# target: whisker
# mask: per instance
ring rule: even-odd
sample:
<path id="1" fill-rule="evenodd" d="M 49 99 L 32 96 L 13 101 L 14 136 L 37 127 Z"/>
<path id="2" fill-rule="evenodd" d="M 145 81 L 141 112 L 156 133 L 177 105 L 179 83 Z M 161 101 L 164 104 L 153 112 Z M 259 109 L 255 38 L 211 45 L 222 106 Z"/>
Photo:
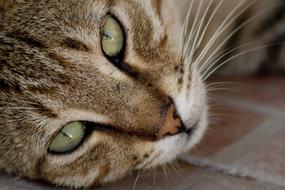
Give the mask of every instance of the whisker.
<path id="1" fill-rule="evenodd" d="M 272 45 L 273 44 L 269 45 L 266 45 L 257 47 L 247 50 L 241 52 L 227 59 L 221 63 L 214 69 L 208 74 L 207 74 L 205 78 L 204 76 L 204 80 L 205 80 L 221 67 L 230 61 L 240 56 L 248 53 L 253 52 L 257 50 L 258 50 L 270 47 L 275 46 L 278 44 L 281 44 L 285 42 L 279 42 L 281 43 L 276 43 Z"/>
<path id="2" fill-rule="evenodd" d="M 234 85 L 241 85 L 241 83 L 233 82 L 215 82 L 213 83 L 212 83 L 205 85 L 205 87 L 208 93 L 211 92 L 219 90 L 225 90 L 233 92 L 241 92 L 237 89 L 234 89 L 232 86 Z M 228 86 L 231 85 L 231 86 L 232 87 L 226 87 Z"/>
<path id="3" fill-rule="evenodd" d="M 221 0 L 213 11 L 211 15 L 208 20 L 207 24 L 205 25 L 204 30 L 201 35 L 201 37 L 198 43 L 197 48 L 199 48 L 205 36 L 206 32 L 208 29 L 210 25 L 210 24 L 214 18 L 217 12 L 220 8 L 222 4 L 224 1 L 225 0 Z"/>
<path id="4" fill-rule="evenodd" d="M 168 165 L 172 168 L 172 169 L 179 177 L 184 178 L 185 176 L 184 177 L 180 171 L 177 171 L 179 170 L 175 167 L 174 163 Z"/>
<path id="5" fill-rule="evenodd" d="M 253 16 L 247 20 L 238 27 L 228 35 L 228 37 L 223 40 L 223 41 L 218 47 L 208 58 L 203 65 L 206 65 L 206 67 L 208 63 L 213 57 L 217 53 L 228 40 L 240 30 L 257 17 L 264 13 L 263 11 L 261 12 L 260 13 Z M 227 53 L 228 54 L 223 55 L 223 57 L 232 52 L 236 50 L 234 49 L 240 48 L 238 47 L 236 48 L 234 48 Z M 207 73 L 213 66 L 213 64 L 211 64 L 210 67 L 207 68 L 205 72 Z M 255 42 L 250 42 L 252 43 L 248 43 L 249 46 L 251 44 Z M 244 45 L 246 45 L 245 43 Z"/>
<path id="6" fill-rule="evenodd" d="M 206 78 L 205 77 L 205 76 L 212 68 L 218 62 L 226 56 L 233 52 L 239 48 L 249 45 L 251 45 L 258 42 L 258 40 L 248 43 L 242 45 L 234 48 L 227 52 L 223 54 L 217 59 L 216 58 L 215 54 L 219 51 L 228 40 L 240 30 L 244 27 L 249 23 L 261 15 L 271 10 L 273 8 L 271 7 L 256 14 L 251 17 L 244 22 L 242 24 L 229 34 L 227 38 L 223 40 L 223 41 L 216 49 L 208 58 L 203 64 L 199 71 L 201 74 L 203 71 L 202 78 Z M 208 67 L 209 62 L 213 59 L 214 59 L 214 63 L 213 63 L 209 66 Z M 204 71 L 202 70 L 207 69 Z M 247 6 L 248 8 L 250 7 L 248 6 Z M 204 80 L 206 79 L 202 79 Z M 198 64 L 199 66 L 199 63 Z"/>
<path id="7" fill-rule="evenodd" d="M 166 168 L 166 164 L 164 162 L 163 166 L 163 170 L 165 178 L 167 175 Z"/>
<path id="8" fill-rule="evenodd" d="M 209 52 L 210 49 L 216 41 L 229 26 L 242 14 L 250 7 L 254 4 L 256 0 L 251 3 L 240 11 L 234 17 L 234 15 L 241 7 L 244 4 L 245 0 L 243 0 L 234 8 L 224 20 L 214 34 L 210 39 L 209 42 L 204 46 L 206 47 L 200 54 L 195 62 L 195 65 L 199 65 L 203 59 L 205 55 Z M 215 55 L 217 51 L 216 50 L 214 54 L 214 52 L 210 55 Z M 204 65 L 200 66 L 203 67 L 203 66 Z"/>
<path id="9" fill-rule="evenodd" d="M 232 88 L 227 88 L 223 87 L 225 88 L 219 87 L 221 88 L 209 88 L 208 87 L 207 92 L 212 92 L 216 91 L 214 92 L 219 91 L 229 91 L 234 92 L 238 92 L 240 91 Z"/>
<path id="10" fill-rule="evenodd" d="M 191 42 L 189 38 L 189 42 L 188 40 L 187 45 L 186 49 L 188 54 L 187 60 L 189 63 L 189 69 L 188 67 L 186 78 L 188 78 L 192 69 L 194 64 L 193 63 L 194 57 L 202 41 L 202 39 L 205 34 L 207 28 L 209 24 L 209 20 L 205 27 L 205 23 L 204 25 L 207 14 L 208 15 L 210 8 L 212 5 L 213 1 L 211 0 L 203 14 L 199 24 L 197 26 L 193 33 L 195 34 L 195 37 L 192 43 L 192 47 L 188 51 L 190 43 Z M 196 14 L 199 15 L 201 14 L 199 13 L 201 9 L 199 7 L 199 12 Z M 216 12 L 212 13 L 211 17 L 215 14 L 215 13 Z M 201 1 L 201 5 L 205 1 Z M 185 84 L 187 83 L 185 82 L 184 82 Z M 203 28 L 204 26 L 204 30 Z M 217 10 L 217 7 L 216 8 Z M 189 96 L 189 93 L 188 94 Z"/>
<path id="11" fill-rule="evenodd" d="M 200 26 L 196 24 L 199 22 L 199 16 L 202 9 L 202 7 L 204 0 L 201 0 L 199 4 L 199 6 L 196 14 L 190 31 L 187 37 L 186 42 L 187 47 L 188 45 L 192 39 L 193 38 L 196 27 L 196 26 L 198 27 Z M 189 74 L 190 66 L 192 64 L 186 64 L 186 67 L 184 68 L 185 72 L 183 76 L 183 88 L 185 88 L 187 83 L 188 82 L 184 82 L 187 81 L 187 78 Z M 182 53 L 182 57 L 185 58 L 185 53 L 187 52 L 187 48 L 185 47 L 184 46 L 184 51 Z M 190 61 L 184 61 L 184 63 L 191 63 L 191 59 Z M 188 58 L 189 60 L 189 55 Z"/>
<path id="12" fill-rule="evenodd" d="M 252 42 L 246 43 L 244 44 L 233 48 L 228 50 L 225 50 L 225 52 L 222 52 L 218 54 L 214 57 L 212 58 L 213 60 L 213 61 L 210 65 L 210 63 L 212 60 L 208 60 L 210 61 L 203 63 L 209 68 L 205 67 L 206 70 L 203 73 L 202 69 L 201 71 L 198 72 L 200 72 L 202 77 L 201 76 L 202 80 L 205 74 L 206 75 L 209 70 L 221 60 L 232 53 L 233 52 L 234 52 L 239 49 L 253 44 L 258 42 L 258 40 L 254 41 L 256 42 Z M 208 65 L 209 63 L 209 67 Z"/>
<path id="13" fill-rule="evenodd" d="M 135 190 L 140 176 L 140 171 L 138 171 L 138 173 L 135 179 L 133 187 L 133 190 Z"/>
<path id="14" fill-rule="evenodd" d="M 209 8 L 209 3 L 207 10 L 204 14 L 202 18 L 199 22 L 200 23 L 196 25 L 196 22 L 198 22 L 198 18 L 200 15 L 201 10 L 202 12 L 202 6 L 204 2 L 204 0 L 201 0 L 196 15 L 193 25 L 189 34 L 190 34 L 186 44 L 185 51 L 184 53 L 183 51 L 183 55 L 184 57 L 187 52 L 189 48 L 190 43 L 192 39 L 192 34 L 194 35 L 195 33 L 195 38 L 194 43 L 196 39 L 197 40 L 198 37 L 201 29 L 202 28 L 202 24 L 205 19 L 205 17 Z M 192 51 L 189 52 L 192 53 Z M 211 2 L 212 4 L 212 1 Z M 192 30 L 193 29 L 195 30 Z"/>
<path id="15" fill-rule="evenodd" d="M 190 3 L 186 17 L 186 19 L 185 19 L 183 24 L 182 29 L 181 41 L 183 42 L 181 48 L 181 59 L 185 58 L 183 56 L 184 49 L 185 47 L 186 35 L 189 25 L 190 14 L 191 14 L 193 6 L 195 0 L 191 0 L 191 3 Z"/>
<path id="16" fill-rule="evenodd" d="M 157 176 L 157 172 L 158 168 L 156 164 L 153 169 L 153 185 L 157 184 L 156 183 Z"/>
<path id="17" fill-rule="evenodd" d="M 219 85 L 232 85 L 243 84 L 239 82 L 227 82 L 221 81 L 223 82 L 213 82 L 206 84 L 206 87 L 209 87 Z"/>

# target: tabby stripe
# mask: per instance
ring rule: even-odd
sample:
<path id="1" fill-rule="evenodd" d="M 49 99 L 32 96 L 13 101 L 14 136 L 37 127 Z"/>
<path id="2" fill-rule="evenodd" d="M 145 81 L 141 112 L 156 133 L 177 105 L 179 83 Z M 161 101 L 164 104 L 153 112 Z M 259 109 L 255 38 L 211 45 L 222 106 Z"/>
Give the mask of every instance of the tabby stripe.
<path id="1" fill-rule="evenodd" d="M 152 3 L 155 10 L 155 11 L 159 17 L 159 18 L 162 22 L 161 8 L 161 0 L 153 0 Z"/>
<path id="2" fill-rule="evenodd" d="M 21 86 L 19 84 L 15 84 L 5 79 L 0 79 L 0 91 L 6 92 L 13 91 L 18 93 L 22 92 Z M 1 61 L 0 59 L 0 63 L 1 65 Z"/>
<path id="3" fill-rule="evenodd" d="M 33 99 L 33 100 L 28 98 L 27 96 L 25 99 L 27 102 L 34 102 L 28 105 L 28 106 L 36 109 L 34 111 L 44 116 L 46 116 L 50 118 L 56 118 L 59 116 L 56 113 L 45 105 L 43 103 Z"/>
<path id="4" fill-rule="evenodd" d="M 44 156 L 40 156 L 37 160 L 35 166 L 34 171 L 37 175 L 35 176 L 43 176 L 43 164 L 45 161 L 45 157 Z"/>
<path id="5" fill-rule="evenodd" d="M 40 48 L 46 48 L 46 45 L 40 40 L 34 37 L 32 37 L 27 34 L 23 33 L 19 31 L 12 31 L 14 32 L 10 32 L 6 33 L 6 36 L 11 38 L 16 39 L 25 43 L 29 45 L 30 46 Z"/>
<path id="6" fill-rule="evenodd" d="M 280 1 L 280 6 L 279 6 L 274 10 L 272 10 L 273 15 L 272 13 L 264 22 L 262 22 L 260 27 L 257 28 L 256 33 L 259 36 L 267 32 L 271 29 L 277 24 L 282 21 L 282 20 L 285 16 L 285 1 L 283 0 Z"/>
<path id="7" fill-rule="evenodd" d="M 80 41 L 79 40 L 68 37 L 66 38 L 62 41 L 62 45 L 69 48 L 81 51 L 86 51 L 86 52 L 90 51 L 90 49 L 87 45 Z"/>
<path id="8" fill-rule="evenodd" d="M 1 28 L 3 24 L 4 14 L 4 8 L 1 7 L 1 4 L 0 6 L 0 28 Z M 0 0 L 0 2 L 1 2 L 1 1 Z"/>
<path id="9" fill-rule="evenodd" d="M 133 67 L 129 66 L 129 64 L 124 62 L 125 63 L 122 63 L 118 66 L 117 67 L 119 70 L 123 72 L 128 76 L 136 80 L 140 79 L 139 78 L 139 74 L 140 75 L 138 71 L 138 70 Z"/>
<path id="10" fill-rule="evenodd" d="M 154 141 L 156 138 L 155 134 L 150 133 L 142 130 L 140 131 L 129 131 L 125 129 L 121 128 L 117 127 L 119 126 L 114 126 L 106 124 L 95 123 L 91 122 L 84 122 L 84 123 L 87 128 L 87 129 L 91 130 L 89 133 L 90 136 L 92 130 L 100 131 L 108 133 L 108 132 L 125 135 L 131 136 L 135 136 L 142 139 L 147 140 L 149 140 Z"/>

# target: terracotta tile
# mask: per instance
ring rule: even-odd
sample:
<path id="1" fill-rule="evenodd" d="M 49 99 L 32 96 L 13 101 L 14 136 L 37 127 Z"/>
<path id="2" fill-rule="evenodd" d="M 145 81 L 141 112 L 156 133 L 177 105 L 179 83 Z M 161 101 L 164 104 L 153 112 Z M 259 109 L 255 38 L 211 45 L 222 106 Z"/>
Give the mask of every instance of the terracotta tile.
<path id="1" fill-rule="evenodd" d="M 186 190 L 190 189 L 201 190 L 219 190 L 223 189 L 232 190 L 279 190 L 283 189 L 281 187 L 260 182 L 250 179 L 244 178 L 240 178 L 205 170 L 192 166 L 181 163 L 176 163 L 173 165 L 168 165 L 165 169 L 162 167 L 154 171 L 150 171 L 142 173 L 137 178 L 138 174 L 133 175 L 115 183 L 106 185 L 107 186 L 93 188 L 91 189 L 102 190 L 124 190 L 128 189 L 141 190 Z M 11 176 L 4 174 L 0 174 L 0 190 L 60 190 L 59 188 L 54 187 L 34 182 L 29 181 L 24 179 L 15 179 Z"/>
<path id="2" fill-rule="evenodd" d="M 182 187 L 187 182 L 186 178 L 191 175 L 200 169 L 193 166 L 185 164 L 179 162 L 175 162 L 164 167 L 160 167 L 156 169 L 144 172 L 136 173 L 114 183 L 108 184 L 103 187 L 95 187 L 90 189 L 99 190 L 121 190 L 133 189 L 133 188 L 137 190 L 142 189 L 146 190 L 151 189 L 167 189 L 171 189 L 175 186 Z M 39 182 L 13 176 L 0 171 L 0 190 L 69 190 L 69 188 L 61 188 Z"/>
<path id="3" fill-rule="evenodd" d="M 229 78 L 217 78 L 211 82 L 217 81 L 228 82 L 233 82 L 233 84 L 226 85 L 226 87 L 236 91 L 236 93 L 229 93 L 229 91 L 223 91 L 218 93 L 235 98 L 241 98 L 262 104 L 262 105 L 269 106 L 284 110 L 285 108 L 285 76 L 276 76 L 274 77 L 251 77 Z"/>
<path id="4" fill-rule="evenodd" d="M 244 110 L 239 109 L 224 105 L 214 105 L 211 111 L 215 113 L 215 117 L 211 119 L 213 124 L 209 126 L 209 128 L 204 137 L 199 145 L 195 147 L 196 148 L 189 153 L 199 157 L 205 157 L 217 154 L 218 153 L 225 148 L 236 142 L 241 140 L 246 134 L 251 132 L 252 130 L 256 128 L 267 119 L 267 117 L 259 114 Z"/>
<path id="5" fill-rule="evenodd" d="M 225 148 L 217 154 L 204 158 L 213 167 L 218 167 L 228 171 L 232 171 L 240 175 L 244 175 L 252 177 L 259 180 L 281 185 L 285 185 L 285 147 L 284 149 L 285 141 L 284 137 L 285 133 L 284 115 L 273 119 L 266 122 L 261 126 L 253 130 L 249 133 L 241 140 Z"/>
<path id="6" fill-rule="evenodd" d="M 249 179 L 243 179 L 236 177 L 229 176 L 222 174 L 197 168 L 186 166 L 188 165 L 179 164 L 180 169 L 176 172 L 170 169 L 167 169 L 167 175 L 164 174 L 163 168 L 158 171 L 156 179 L 154 183 L 152 172 L 141 175 L 137 181 L 135 176 L 123 180 L 123 181 L 104 187 L 98 189 L 101 190 L 123 190 L 127 189 L 144 190 L 186 190 L 190 189 L 201 190 L 219 190 L 223 189 L 232 190 L 258 190 L 283 189 L 283 188 L 273 185 L 266 184 L 264 183 Z"/>
<path id="7" fill-rule="evenodd" d="M 279 190 L 284 189 L 284 187 L 273 185 L 268 184 L 258 181 L 250 179 L 240 178 L 227 175 L 202 170 L 198 172 L 193 174 L 192 176 L 188 177 L 188 183 L 185 187 L 184 189 L 207 190 L 224 190 L 222 189 L 229 190 Z"/>
<path id="8" fill-rule="evenodd" d="M 22 178 L 17 177 L 13 175 L 10 175 L 0 171 L 0 190 L 65 190 L 62 188 L 57 188 L 53 186 L 42 183 L 44 182 L 33 181 Z"/>

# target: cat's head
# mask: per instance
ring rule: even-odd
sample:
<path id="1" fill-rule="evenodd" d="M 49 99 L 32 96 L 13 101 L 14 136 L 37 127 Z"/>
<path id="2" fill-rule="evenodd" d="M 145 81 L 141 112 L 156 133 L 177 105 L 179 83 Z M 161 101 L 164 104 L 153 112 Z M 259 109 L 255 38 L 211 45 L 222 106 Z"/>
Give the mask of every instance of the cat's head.
<path id="1" fill-rule="evenodd" d="M 182 27 L 172 8 L 170 1 L 152 0 L 33 0 L 15 1 L 5 2 L 5 11 L 0 33 L 0 155 L 0 167 L 7 171 L 31 178 L 42 179 L 55 184 L 79 187 L 85 187 L 104 183 L 118 179 L 133 171 L 148 168 L 171 161 L 182 153 L 187 151 L 199 141 L 207 126 L 207 104 L 205 87 L 195 66 L 185 60 L 181 50 L 182 44 L 180 40 Z"/>

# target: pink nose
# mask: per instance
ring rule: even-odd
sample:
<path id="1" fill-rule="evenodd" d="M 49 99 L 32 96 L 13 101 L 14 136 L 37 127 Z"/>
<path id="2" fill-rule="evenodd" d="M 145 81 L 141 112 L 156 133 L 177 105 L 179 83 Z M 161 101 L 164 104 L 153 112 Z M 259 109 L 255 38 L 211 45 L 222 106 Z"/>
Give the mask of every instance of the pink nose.
<path id="1" fill-rule="evenodd" d="M 183 123 L 180 118 L 177 114 L 174 104 L 171 104 L 168 108 L 168 109 L 164 117 L 164 119 L 161 127 L 158 132 L 157 138 L 160 139 L 166 136 L 173 135 L 175 135 L 183 131 L 183 127 L 184 129 Z"/>

